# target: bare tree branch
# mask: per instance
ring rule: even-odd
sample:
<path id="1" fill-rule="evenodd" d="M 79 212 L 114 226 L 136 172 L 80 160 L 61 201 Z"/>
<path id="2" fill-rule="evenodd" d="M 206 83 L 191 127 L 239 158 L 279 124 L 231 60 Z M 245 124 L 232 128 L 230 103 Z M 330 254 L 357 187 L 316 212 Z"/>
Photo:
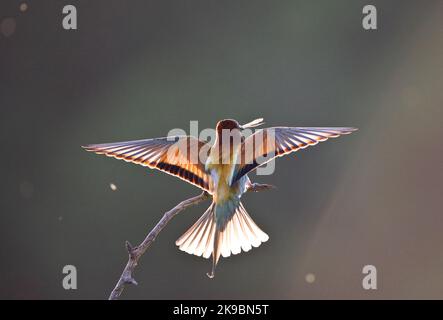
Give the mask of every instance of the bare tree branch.
<path id="1" fill-rule="evenodd" d="M 137 285 L 137 283 L 133 277 L 132 274 L 135 268 L 138 264 L 138 262 L 141 257 L 153 242 L 161 231 L 174 216 L 191 206 L 198 204 L 210 198 L 210 193 L 204 192 L 199 195 L 185 200 L 181 202 L 173 208 L 164 214 L 162 218 L 139 245 L 134 247 L 126 240 L 126 248 L 129 254 L 128 261 L 115 287 L 112 291 L 109 297 L 109 300 L 115 300 L 119 298 L 123 291 L 126 284 L 132 284 Z M 267 190 L 275 188 L 273 185 L 253 183 L 255 184 L 250 184 L 247 191 L 251 192 L 255 192 Z"/>

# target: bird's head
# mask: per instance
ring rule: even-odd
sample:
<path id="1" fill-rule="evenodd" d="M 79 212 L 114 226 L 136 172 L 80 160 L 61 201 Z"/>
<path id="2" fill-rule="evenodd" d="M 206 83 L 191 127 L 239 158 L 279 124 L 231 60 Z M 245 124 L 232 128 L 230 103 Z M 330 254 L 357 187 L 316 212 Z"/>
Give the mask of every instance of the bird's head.
<path id="1" fill-rule="evenodd" d="M 264 118 L 259 118 L 245 124 L 241 125 L 236 120 L 232 119 L 225 119 L 218 122 L 216 128 L 217 132 L 220 132 L 225 129 L 231 131 L 235 129 L 240 130 L 256 127 L 264 124 L 263 119 Z"/>
<path id="2" fill-rule="evenodd" d="M 231 131 L 235 129 L 239 130 L 241 127 L 239 123 L 235 120 L 231 119 L 226 119 L 218 122 L 216 128 L 217 132 L 221 132 L 223 130 L 227 130 Z"/>

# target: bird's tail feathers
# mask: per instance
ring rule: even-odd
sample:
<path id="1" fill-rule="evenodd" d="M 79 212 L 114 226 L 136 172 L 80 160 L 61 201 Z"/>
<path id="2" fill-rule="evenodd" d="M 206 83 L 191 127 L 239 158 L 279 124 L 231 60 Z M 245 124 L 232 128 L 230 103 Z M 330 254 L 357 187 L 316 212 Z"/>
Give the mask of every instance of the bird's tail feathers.
<path id="1" fill-rule="evenodd" d="M 213 248 L 213 242 L 216 225 L 214 222 L 215 218 L 215 205 L 216 204 L 212 203 L 202 216 L 198 219 L 196 223 L 190 228 L 175 242 L 179 249 L 187 253 L 192 254 L 206 258 L 210 258 Z"/>
<path id="2" fill-rule="evenodd" d="M 246 252 L 266 241 L 269 239 L 268 235 L 261 230 L 255 223 L 249 215 L 240 201 L 229 201 L 221 205 L 213 203 L 193 226 L 180 237 L 176 242 L 179 249 L 188 253 L 208 258 L 212 255 L 213 260 L 212 273 L 207 275 L 213 278 L 215 269 L 220 257 L 228 257 L 232 254 L 234 255 L 244 251 Z"/>

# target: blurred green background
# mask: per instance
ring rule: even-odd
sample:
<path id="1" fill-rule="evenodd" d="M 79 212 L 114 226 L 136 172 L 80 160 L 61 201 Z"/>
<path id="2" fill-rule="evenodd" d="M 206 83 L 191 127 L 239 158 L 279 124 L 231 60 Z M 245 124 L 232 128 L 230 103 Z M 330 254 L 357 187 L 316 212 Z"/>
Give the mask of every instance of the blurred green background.
<path id="1" fill-rule="evenodd" d="M 245 195 L 243 203 L 259 226 L 270 235 L 270 240 L 259 248 L 221 261 L 215 280 L 206 278 L 211 262 L 179 251 L 173 242 L 206 210 L 209 202 L 187 210 L 172 221 L 142 259 L 134 275 L 140 286 L 127 288 L 122 298 L 135 299 L 185 298 L 276 299 L 353 298 L 357 299 L 404 298 L 443 298 L 443 214 L 442 209 L 443 117 L 443 1 L 238 1 L 144 1 L 101 0 L 89 1 L 25 1 L 28 9 L 20 11 L 21 1 L 7 0 L 0 3 L 0 129 L 1 133 L 0 298 L 17 299 L 106 299 L 127 261 L 124 240 L 139 243 L 165 212 L 180 201 L 199 193 L 198 189 L 168 175 L 106 157 L 86 153 L 79 145 L 165 136 L 171 128 L 189 129 L 189 120 L 198 120 L 200 128 L 214 127 L 217 120 L 229 117 L 243 123 L 262 116 L 269 126 L 356 126 L 360 131 L 277 160 L 275 174 L 251 178 L 257 181 L 275 184 L 278 190 Z M 63 5 L 75 4 L 78 11 L 78 31 L 66 31 L 61 27 Z M 362 267 L 370 263 L 378 267 L 378 291 L 362 290 Z M 365 31 L 362 27 L 362 7 L 370 3 L 378 8 L 378 31 Z M 65 291 L 62 286 L 62 268 L 69 263 L 78 269 L 78 290 Z M 305 280 L 308 274 L 316 275 L 313 284 Z M 111 190 L 110 183 L 117 185 L 117 191 Z"/>

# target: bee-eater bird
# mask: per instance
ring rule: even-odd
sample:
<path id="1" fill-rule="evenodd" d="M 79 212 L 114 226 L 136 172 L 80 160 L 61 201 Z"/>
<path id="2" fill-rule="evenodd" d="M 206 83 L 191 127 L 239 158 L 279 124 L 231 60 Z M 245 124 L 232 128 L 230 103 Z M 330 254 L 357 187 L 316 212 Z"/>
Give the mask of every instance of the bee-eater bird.
<path id="1" fill-rule="evenodd" d="M 261 129 L 245 138 L 241 133 L 245 129 L 263 125 L 263 119 L 258 119 L 241 126 L 236 120 L 228 119 L 219 121 L 216 126 L 215 142 L 211 145 L 192 136 L 180 136 L 91 145 L 84 146 L 86 150 L 157 169 L 178 177 L 208 192 L 213 200 L 210 206 L 197 222 L 176 241 L 176 245 L 185 252 L 206 258 L 212 257 L 212 272 L 208 276 L 213 277 L 219 258 L 239 254 L 242 250 L 246 252 L 268 240 L 268 235 L 261 230 L 250 217 L 240 200 L 242 195 L 252 184 L 248 176 L 249 172 L 277 157 L 285 155 L 340 135 L 349 134 L 357 129 L 349 127 L 277 127 Z"/>

